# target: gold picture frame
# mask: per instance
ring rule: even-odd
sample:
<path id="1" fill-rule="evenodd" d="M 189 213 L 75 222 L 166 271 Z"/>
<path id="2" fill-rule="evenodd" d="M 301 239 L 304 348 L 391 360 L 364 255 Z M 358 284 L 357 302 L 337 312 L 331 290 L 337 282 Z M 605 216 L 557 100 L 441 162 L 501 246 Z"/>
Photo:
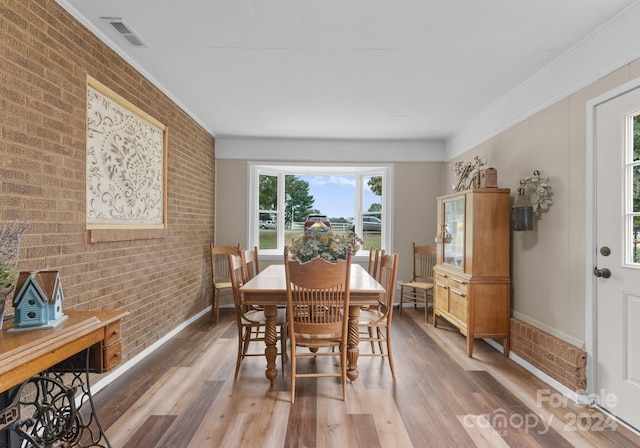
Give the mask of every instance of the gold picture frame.
<path id="1" fill-rule="evenodd" d="M 86 152 L 86 229 L 166 229 L 167 189 L 167 146 L 168 132 L 167 127 L 96 80 L 88 75 L 87 80 Z"/>

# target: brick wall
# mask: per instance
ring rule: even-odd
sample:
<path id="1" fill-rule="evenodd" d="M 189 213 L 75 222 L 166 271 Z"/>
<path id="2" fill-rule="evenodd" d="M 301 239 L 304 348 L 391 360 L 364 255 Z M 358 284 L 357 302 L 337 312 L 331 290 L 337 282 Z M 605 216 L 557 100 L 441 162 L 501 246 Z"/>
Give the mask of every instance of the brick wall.
<path id="1" fill-rule="evenodd" d="M 578 348 L 520 320 L 512 318 L 510 332 L 510 346 L 513 353 L 575 392 L 584 392 L 586 388 L 586 351 Z"/>
<path id="2" fill-rule="evenodd" d="M 23 239 L 19 264 L 20 270 L 59 269 L 65 294 L 64 309 L 125 309 L 131 313 L 123 321 L 123 351 L 125 360 L 138 353 L 191 316 L 205 308 L 211 301 L 211 282 L 208 246 L 213 239 L 214 223 L 214 138 L 161 92 L 52 0 L 3 0 L 0 10 L 0 224 L 27 219 L 31 224 Z M 168 180 L 167 229 L 156 232 L 116 232 L 107 237 L 93 238 L 85 228 L 85 162 L 86 80 L 88 74 L 168 127 Z"/>

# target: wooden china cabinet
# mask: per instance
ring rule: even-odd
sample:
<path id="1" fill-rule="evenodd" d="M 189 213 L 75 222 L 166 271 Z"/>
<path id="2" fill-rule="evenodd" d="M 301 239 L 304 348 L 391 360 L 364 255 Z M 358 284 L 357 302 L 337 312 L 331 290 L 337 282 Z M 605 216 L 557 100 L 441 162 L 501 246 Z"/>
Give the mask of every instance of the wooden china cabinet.
<path id="1" fill-rule="evenodd" d="M 468 356 L 472 357 L 474 338 L 494 338 L 503 340 L 504 355 L 509 356 L 510 288 L 510 190 L 501 188 L 479 188 L 437 198 L 437 219 L 439 232 L 437 238 L 437 263 L 434 269 L 434 327 L 440 317 L 457 327 L 466 337 Z"/>

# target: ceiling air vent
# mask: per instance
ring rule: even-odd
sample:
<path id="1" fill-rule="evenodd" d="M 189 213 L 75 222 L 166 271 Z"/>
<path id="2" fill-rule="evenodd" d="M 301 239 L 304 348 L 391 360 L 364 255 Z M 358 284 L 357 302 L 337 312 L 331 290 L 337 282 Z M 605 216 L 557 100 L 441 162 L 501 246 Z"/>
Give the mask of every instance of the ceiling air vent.
<path id="1" fill-rule="evenodd" d="M 132 45 L 139 48 L 148 47 L 142 40 L 121 18 L 107 17 L 102 17 L 101 19 L 106 21 L 123 37 Z"/>

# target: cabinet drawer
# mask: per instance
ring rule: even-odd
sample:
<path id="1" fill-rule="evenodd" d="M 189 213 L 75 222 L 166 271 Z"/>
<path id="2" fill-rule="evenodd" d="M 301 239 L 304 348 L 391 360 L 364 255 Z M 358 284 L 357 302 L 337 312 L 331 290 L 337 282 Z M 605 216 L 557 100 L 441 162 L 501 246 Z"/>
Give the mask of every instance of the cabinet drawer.
<path id="1" fill-rule="evenodd" d="M 458 290 L 454 288 L 449 288 L 449 312 L 454 316 L 464 322 L 466 322 L 467 318 L 467 296 L 465 292 Z"/>
<path id="2" fill-rule="evenodd" d="M 447 285 L 440 282 L 436 280 L 434 287 L 434 295 L 435 307 L 440 308 L 438 309 L 448 310 L 448 295 L 449 293 Z"/>
<path id="3" fill-rule="evenodd" d="M 440 272 L 434 269 L 434 276 L 436 281 L 439 281 L 446 282 L 448 277 L 445 273 Z"/>
<path id="4" fill-rule="evenodd" d="M 463 294 L 467 294 L 468 290 L 468 280 L 461 278 L 453 276 L 449 276 L 448 279 L 448 283 L 450 287 L 459 291 L 463 293 Z"/>
<path id="5" fill-rule="evenodd" d="M 107 325 L 105 328 L 105 338 L 104 345 L 109 346 L 120 340 L 121 336 L 120 331 L 120 320 Z"/>
<path id="6" fill-rule="evenodd" d="M 120 363 L 122 358 L 122 345 L 120 341 L 119 341 L 114 344 L 105 348 L 103 351 L 103 365 L 105 371 L 110 369 L 114 367 Z"/>

